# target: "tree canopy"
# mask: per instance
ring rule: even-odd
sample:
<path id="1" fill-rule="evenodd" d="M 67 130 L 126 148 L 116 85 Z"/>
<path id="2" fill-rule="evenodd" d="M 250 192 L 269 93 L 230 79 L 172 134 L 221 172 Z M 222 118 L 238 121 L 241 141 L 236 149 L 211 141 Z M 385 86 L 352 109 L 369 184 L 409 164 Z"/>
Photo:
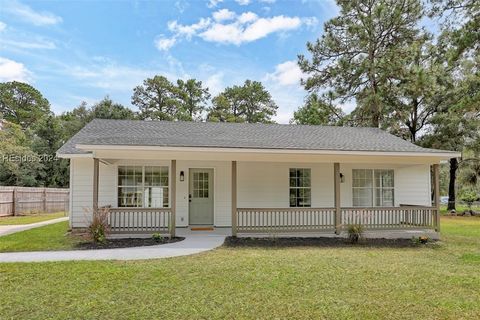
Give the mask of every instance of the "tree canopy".
<path id="1" fill-rule="evenodd" d="M 276 111 L 278 108 L 271 95 L 265 88 L 261 82 L 256 81 L 246 80 L 242 86 L 236 85 L 232 87 L 228 87 L 213 99 L 213 106 L 209 110 L 207 118 L 208 121 L 237 122 L 260 123 L 273 123 L 272 117 L 276 115 Z"/>
<path id="2" fill-rule="evenodd" d="M 32 150 L 31 145 L 31 141 L 22 129 L 20 125 L 9 122 L 5 122 L 0 133 L 0 185 L 23 186 L 38 186 L 43 184 L 42 181 L 45 176 L 44 167 L 37 153 Z"/>
<path id="3" fill-rule="evenodd" d="M 177 82 L 177 92 L 180 102 L 180 108 L 182 111 L 182 116 L 180 120 L 195 121 L 201 120 L 202 114 L 206 109 L 211 96 L 210 97 L 209 89 L 202 86 L 202 82 L 195 79 L 190 79 L 186 81 L 179 79 Z"/>
<path id="4" fill-rule="evenodd" d="M 321 125 L 332 125 L 339 124 L 340 120 L 345 116 L 341 108 L 335 106 L 319 97 L 316 93 L 313 93 L 307 97 L 304 106 L 300 107 L 296 112 L 295 110 L 291 123 L 296 124 Z"/>
<path id="5" fill-rule="evenodd" d="M 50 113 L 50 105 L 47 99 L 36 89 L 30 85 L 22 82 L 13 81 L 13 82 L 0 83 L 0 115 L 5 119 L 13 123 L 19 124 L 22 128 L 26 129 L 42 117 Z"/>
<path id="6" fill-rule="evenodd" d="M 180 104 L 178 98 L 177 92 L 173 83 L 163 76 L 154 76 L 156 77 L 144 80 L 143 84 L 134 88 L 132 99 L 132 104 L 138 107 L 140 111 L 140 117 L 143 119 L 158 120 L 174 120 L 181 116 Z"/>
<path id="7" fill-rule="evenodd" d="M 200 120 L 210 98 L 209 89 L 202 86 L 202 82 L 195 79 L 184 80 L 178 79 L 176 85 L 170 81 L 165 77 L 157 75 L 157 76 L 144 80 L 143 84 L 134 88 L 132 99 L 132 104 L 138 107 L 140 111 L 139 114 L 140 118 L 154 120 L 173 120 L 196 121 Z"/>
<path id="8" fill-rule="evenodd" d="M 353 0 L 337 0 L 340 10 L 339 15 L 325 23 L 323 35 L 316 41 L 307 43 L 307 48 L 311 58 L 299 54 L 299 65 L 303 72 L 307 74 L 307 78 L 302 81 L 307 91 L 329 90 L 341 103 L 354 98 L 358 104 L 354 114 L 357 124 L 379 127 L 383 124 L 387 98 L 390 94 L 391 84 L 397 73 L 397 69 L 401 63 L 397 63 L 398 58 L 405 55 L 404 48 L 412 43 L 417 37 L 419 30 L 418 23 L 422 16 L 422 6 L 418 0 L 373 0 L 369 1 Z"/>

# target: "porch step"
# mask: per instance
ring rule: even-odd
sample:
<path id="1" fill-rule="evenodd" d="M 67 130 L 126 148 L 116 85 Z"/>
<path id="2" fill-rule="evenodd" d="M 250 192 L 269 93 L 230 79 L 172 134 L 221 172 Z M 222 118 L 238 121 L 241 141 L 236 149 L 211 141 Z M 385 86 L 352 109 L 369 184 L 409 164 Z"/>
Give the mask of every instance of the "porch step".
<path id="1" fill-rule="evenodd" d="M 214 228 L 212 227 L 191 227 L 191 229 L 190 227 L 191 231 L 214 231 Z"/>

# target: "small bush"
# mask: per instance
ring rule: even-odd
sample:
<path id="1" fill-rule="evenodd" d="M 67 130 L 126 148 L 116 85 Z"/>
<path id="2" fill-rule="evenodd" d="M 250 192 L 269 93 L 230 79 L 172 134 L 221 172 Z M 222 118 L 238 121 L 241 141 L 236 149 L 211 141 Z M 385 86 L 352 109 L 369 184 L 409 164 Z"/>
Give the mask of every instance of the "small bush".
<path id="1" fill-rule="evenodd" d="M 160 233 L 155 233 L 152 235 L 152 239 L 157 242 L 163 242 L 164 238 L 164 236 Z"/>
<path id="2" fill-rule="evenodd" d="M 426 244 L 432 241 L 431 240 L 428 236 L 422 235 L 424 236 L 419 236 L 418 238 L 414 237 L 412 237 L 412 242 L 417 245 L 424 244 Z"/>
<path id="3" fill-rule="evenodd" d="M 362 237 L 364 232 L 364 228 L 363 225 L 359 224 L 350 224 L 352 225 L 348 225 L 347 230 L 348 234 L 348 238 L 351 243 L 358 243 L 358 242 Z"/>
<path id="4" fill-rule="evenodd" d="M 103 243 L 106 241 L 106 237 L 109 232 L 108 216 L 109 212 L 109 208 L 101 208 L 94 212 L 93 213 L 93 217 L 88 227 L 88 231 L 91 238 L 94 243 Z"/>
<path id="5" fill-rule="evenodd" d="M 472 208 L 473 203 L 478 200 L 479 197 L 478 196 L 476 191 L 472 188 L 468 189 L 464 189 L 460 191 L 460 199 L 466 203 L 468 207 L 468 211 L 465 212 L 467 212 L 474 215 Z"/>

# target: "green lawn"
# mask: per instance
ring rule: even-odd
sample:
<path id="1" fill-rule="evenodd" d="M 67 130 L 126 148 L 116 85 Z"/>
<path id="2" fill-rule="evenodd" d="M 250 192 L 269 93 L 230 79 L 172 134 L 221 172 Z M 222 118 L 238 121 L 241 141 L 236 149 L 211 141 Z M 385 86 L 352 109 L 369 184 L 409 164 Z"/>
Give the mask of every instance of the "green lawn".
<path id="1" fill-rule="evenodd" d="M 56 213 L 52 213 L 36 214 L 21 216 L 14 216 L 0 217 L 0 225 L 21 225 L 28 224 L 45 221 L 62 217 L 66 216 L 64 212 L 58 212 Z"/>
<path id="2" fill-rule="evenodd" d="M 57 223 L 12 234 L 0 237 L 0 252 L 25 251 L 57 250 L 67 250 L 73 248 L 79 241 L 78 239 L 70 236 L 66 236 L 68 228 L 68 221 Z"/>
<path id="3" fill-rule="evenodd" d="M 462 213 L 470 209 L 465 205 L 458 205 L 457 203 L 456 208 L 456 212 L 458 213 Z M 441 204 L 440 209 L 441 214 L 446 214 L 450 212 L 448 210 L 447 212 L 447 207 L 446 205 L 442 205 Z M 480 211 L 480 206 L 476 205 L 475 205 L 471 208 L 475 211 Z"/>
<path id="4" fill-rule="evenodd" d="M 151 261 L 24 263 L 0 264 L 0 285 L 2 296 L 0 307 L 0 319 L 64 319 L 68 318 L 85 319 L 100 318 L 123 319 L 158 318 L 171 319 L 252 319 L 277 319 L 281 318 L 306 319 L 479 319 L 480 312 L 480 219 L 473 217 L 442 217 L 442 232 L 443 244 L 435 248 L 357 248 L 353 247 L 331 248 L 309 247 L 279 248 L 222 248 L 198 255 Z"/>

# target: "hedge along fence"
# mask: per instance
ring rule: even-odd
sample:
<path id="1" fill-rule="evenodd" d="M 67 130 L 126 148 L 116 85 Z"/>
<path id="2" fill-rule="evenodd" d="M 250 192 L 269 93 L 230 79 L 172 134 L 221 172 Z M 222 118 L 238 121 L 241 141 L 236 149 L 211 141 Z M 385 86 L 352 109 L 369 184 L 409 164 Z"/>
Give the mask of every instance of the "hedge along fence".
<path id="1" fill-rule="evenodd" d="M 69 204 L 69 189 L 53 188 L 21 187 L 16 187 L 0 186 L 0 215 L 13 215 L 39 212 L 46 213 L 50 213 L 62 211 L 68 212 Z"/>

